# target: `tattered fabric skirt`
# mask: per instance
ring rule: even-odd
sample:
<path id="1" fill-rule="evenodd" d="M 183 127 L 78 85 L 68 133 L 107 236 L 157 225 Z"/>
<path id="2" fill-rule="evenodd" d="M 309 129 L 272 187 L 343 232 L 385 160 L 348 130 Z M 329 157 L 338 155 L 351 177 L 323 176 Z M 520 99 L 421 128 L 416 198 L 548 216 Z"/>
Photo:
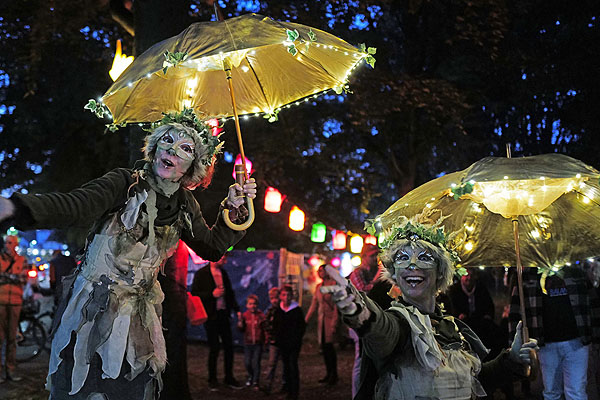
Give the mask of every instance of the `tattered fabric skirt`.
<path id="1" fill-rule="evenodd" d="M 53 338 L 47 383 L 47 388 L 51 393 L 50 400 L 72 399 L 99 400 L 153 400 L 162 386 L 160 375 L 166 365 L 166 353 L 161 323 L 155 306 L 162 302 L 163 295 L 157 282 L 145 292 L 134 287 L 112 284 L 110 291 L 104 276 L 100 282 L 92 282 L 81 272 L 74 281 L 70 297 L 62 314 L 55 317 L 61 320 Z"/>
<path id="2" fill-rule="evenodd" d="M 57 370 L 53 375 L 50 396 L 49 400 L 61 400 L 65 399 L 82 400 L 151 400 L 157 397 L 158 388 L 157 381 L 151 375 L 152 371 L 147 369 L 130 381 L 124 377 L 131 372 L 128 364 L 124 361 L 122 365 L 121 372 L 117 379 L 103 378 L 101 357 L 96 353 L 91 360 L 88 375 L 82 388 L 75 395 L 69 395 L 72 387 L 71 376 L 75 361 L 73 355 L 73 351 L 75 344 L 76 337 L 73 333 L 70 343 L 61 353 L 62 361 Z"/>

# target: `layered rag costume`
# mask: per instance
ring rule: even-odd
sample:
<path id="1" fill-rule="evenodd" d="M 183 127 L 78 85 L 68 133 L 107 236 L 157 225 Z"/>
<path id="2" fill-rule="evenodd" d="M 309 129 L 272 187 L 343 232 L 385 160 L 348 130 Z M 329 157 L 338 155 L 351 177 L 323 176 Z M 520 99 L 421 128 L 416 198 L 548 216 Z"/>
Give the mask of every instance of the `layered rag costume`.
<path id="1" fill-rule="evenodd" d="M 481 383 L 487 388 L 515 378 L 512 372 L 516 366 L 510 361 L 506 349 L 495 360 L 482 364 L 480 360 L 486 357 L 488 351 L 471 329 L 461 321 L 450 316 L 445 316 L 440 308 L 430 315 L 421 313 L 417 308 L 402 301 L 394 301 L 389 309 L 384 311 L 364 294 L 363 299 L 371 315 L 365 321 L 361 312 L 355 316 L 344 316 L 344 321 L 350 326 L 356 329 L 362 340 L 363 348 L 359 392 L 354 399 L 470 399 L 474 396 L 485 396 Z"/>
<path id="2" fill-rule="evenodd" d="M 361 340 L 362 352 L 359 387 L 354 399 L 399 400 L 465 400 L 487 395 L 484 389 L 493 392 L 494 384 L 498 386 L 517 378 L 523 371 L 521 360 L 522 339 L 514 340 L 514 349 L 504 350 L 492 361 L 481 363 L 488 351 L 473 331 L 463 322 L 445 314 L 435 302 L 436 294 L 446 289 L 451 281 L 457 256 L 447 247 L 448 239 L 440 225 L 444 218 L 433 219 L 431 210 L 410 219 L 401 215 L 385 233 L 385 239 L 380 245 L 382 251 L 379 255 L 385 278 L 398 285 L 402 293 L 385 311 L 363 292 L 358 291 L 354 285 L 340 276 L 334 268 L 325 267 L 338 284 L 324 289 L 331 293 L 343 316 L 343 321 L 356 331 Z M 528 348 L 535 348 L 535 340 L 527 343 L 525 358 L 530 358 Z"/>
<path id="3" fill-rule="evenodd" d="M 228 248 L 240 240 L 244 233 L 232 230 L 225 225 L 220 213 L 212 228 L 207 225 L 197 202 L 189 189 L 198 186 L 212 163 L 218 146 L 206 146 L 209 137 L 179 124 L 168 124 L 156 129 L 146 140 L 145 154 L 146 160 L 133 169 L 116 169 L 70 192 L 35 195 L 14 194 L 11 198 L 15 210 L 9 222 L 19 229 L 66 228 L 95 222 L 89 236 L 84 254 L 76 272 L 63 280 L 63 297 L 56 314 L 47 385 L 51 392 L 50 399 L 154 399 L 161 386 L 161 372 L 165 369 L 166 353 L 160 318 L 163 295 L 157 277 L 166 259 L 175 251 L 179 238 L 203 258 L 218 261 Z M 166 139 L 177 143 L 169 134 L 174 129 L 177 135 L 188 135 L 196 144 L 192 165 L 180 181 L 166 180 L 155 174 L 152 162 L 155 158 L 157 146 L 170 147 L 169 143 L 158 143 Z"/>

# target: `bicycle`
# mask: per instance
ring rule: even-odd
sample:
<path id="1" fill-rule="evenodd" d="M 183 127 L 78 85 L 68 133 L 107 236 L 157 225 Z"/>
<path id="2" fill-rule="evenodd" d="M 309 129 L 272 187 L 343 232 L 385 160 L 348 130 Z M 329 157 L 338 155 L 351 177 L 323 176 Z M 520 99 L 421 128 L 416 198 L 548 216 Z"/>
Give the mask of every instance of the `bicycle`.
<path id="1" fill-rule="evenodd" d="M 38 300 L 29 300 L 23 302 L 20 318 L 18 326 L 16 357 L 19 362 L 27 361 L 31 360 L 40 354 L 46 347 L 46 333 L 44 328 L 35 315 L 39 312 L 40 304 Z"/>

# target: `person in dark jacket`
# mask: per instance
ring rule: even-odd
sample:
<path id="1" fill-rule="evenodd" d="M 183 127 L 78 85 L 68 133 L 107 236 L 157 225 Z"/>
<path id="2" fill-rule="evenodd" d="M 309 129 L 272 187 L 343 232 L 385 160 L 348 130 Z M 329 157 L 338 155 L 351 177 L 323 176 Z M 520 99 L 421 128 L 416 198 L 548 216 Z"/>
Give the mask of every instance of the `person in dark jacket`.
<path id="1" fill-rule="evenodd" d="M 477 268 L 467 268 L 467 274 L 461 276 L 460 280 L 452 285 L 447 292 L 449 303 L 449 310 L 450 314 L 466 323 L 477 335 L 481 339 L 485 346 L 491 350 L 487 358 L 494 358 L 499 354 L 507 343 L 499 326 L 494 322 L 495 308 L 492 298 L 482 279 L 480 279 L 480 270 Z"/>
<path id="2" fill-rule="evenodd" d="M 280 349 L 283 361 L 286 386 L 284 388 L 287 392 L 287 399 L 294 400 L 298 399 L 299 393 L 299 371 L 298 360 L 306 327 L 304 314 L 301 308 L 297 302 L 293 300 L 293 290 L 291 286 L 285 286 L 281 289 L 280 296 L 281 301 L 280 308 L 275 312 L 274 325 L 275 339 L 277 347 Z"/>
<path id="3" fill-rule="evenodd" d="M 266 341 L 269 345 L 268 368 L 266 383 L 264 390 L 266 394 L 270 394 L 275 376 L 276 369 L 281 356 L 280 350 L 277 346 L 276 342 L 274 321 L 277 311 L 280 307 L 280 289 L 277 287 L 272 287 L 269 291 L 270 306 L 265 314 L 264 329 L 267 337 Z M 287 387 L 285 380 L 285 376 L 283 373 L 282 378 L 283 387 Z"/>
<path id="4" fill-rule="evenodd" d="M 212 228 L 204 220 L 200 207 L 191 191 L 199 186 L 206 187 L 210 182 L 220 143 L 207 126 L 184 111 L 166 114 L 146 138 L 143 161 L 135 165 L 133 170 L 118 168 L 68 193 L 30 194 L 14 193 L 10 199 L 0 198 L 0 228 L 8 225 L 23 230 L 93 225 L 81 263 L 76 274 L 63 281 L 63 297 L 56 313 L 47 384 L 51 399 L 155 399 L 161 388 L 161 374 L 166 364 L 166 351 L 160 316 L 163 296 L 157 276 L 166 259 L 173 253 L 180 237 L 202 258 L 218 261 L 227 249 L 243 237 L 244 231 L 234 231 L 226 225 L 220 213 Z M 233 184 L 221 205 L 229 210 L 230 220 L 238 222 L 244 213 L 241 207 L 245 200 L 236 191 L 244 192 L 251 198 L 255 197 L 256 186 L 251 178 L 243 185 Z"/>
<path id="5" fill-rule="evenodd" d="M 235 390 L 243 388 L 233 376 L 233 344 L 231 326 L 231 313 L 240 311 L 228 274 L 223 268 L 228 258 L 224 255 L 220 260 L 213 262 L 197 271 L 194 277 L 191 290 L 192 295 L 199 296 L 205 308 L 208 319 L 204 325 L 210 350 L 208 360 L 208 381 L 210 390 L 218 390 L 217 369 L 217 362 L 221 342 L 224 353 L 224 383 Z"/>

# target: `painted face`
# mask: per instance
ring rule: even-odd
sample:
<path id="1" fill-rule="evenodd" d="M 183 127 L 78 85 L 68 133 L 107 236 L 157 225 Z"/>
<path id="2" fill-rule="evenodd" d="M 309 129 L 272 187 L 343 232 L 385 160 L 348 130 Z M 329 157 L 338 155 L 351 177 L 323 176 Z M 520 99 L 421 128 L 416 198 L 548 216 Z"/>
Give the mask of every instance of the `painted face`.
<path id="1" fill-rule="evenodd" d="M 195 146 L 194 141 L 185 133 L 172 129 L 167 132 L 159 139 L 153 163 L 153 168 L 156 175 L 164 179 L 174 181 L 178 181 L 187 171 L 191 166 L 195 156 L 194 150 Z"/>
<path id="2" fill-rule="evenodd" d="M 292 297 L 290 293 L 286 290 L 282 290 L 280 293 L 280 299 L 283 306 L 287 308 L 288 307 L 290 306 L 292 299 Z"/>
<path id="3" fill-rule="evenodd" d="M 407 245 L 396 252 L 393 263 L 395 269 L 396 281 L 402 292 L 403 298 L 412 304 L 417 305 L 429 304 L 434 301 L 437 290 L 437 262 L 433 257 L 428 250 L 418 246 Z"/>

